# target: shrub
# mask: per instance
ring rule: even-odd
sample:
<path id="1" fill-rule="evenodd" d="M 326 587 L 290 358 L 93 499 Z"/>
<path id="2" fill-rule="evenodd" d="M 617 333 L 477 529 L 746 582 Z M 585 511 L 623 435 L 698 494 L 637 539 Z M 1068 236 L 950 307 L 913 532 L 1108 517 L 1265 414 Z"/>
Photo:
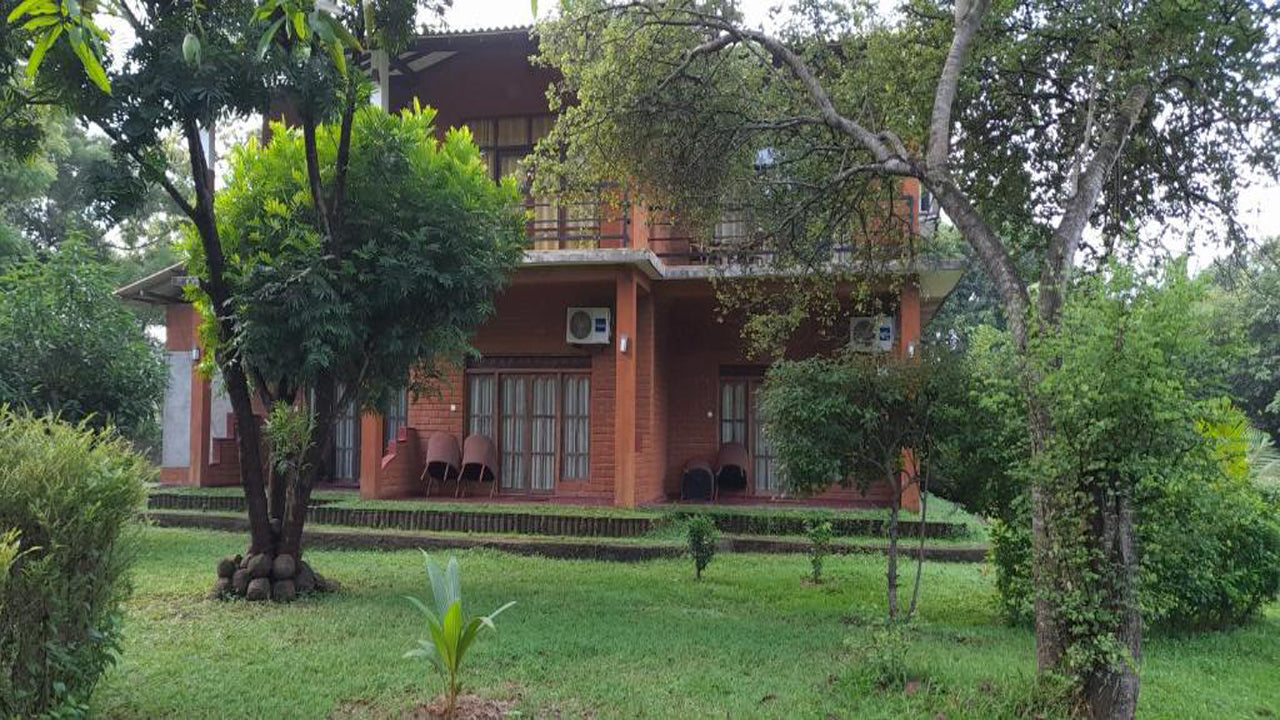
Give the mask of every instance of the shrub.
<path id="1" fill-rule="evenodd" d="M 0 584 L 0 667 L 8 669 L 0 675 L 0 717 L 79 717 L 87 711 L 87 700 L 101 673 L 114 662 L 120 643 L 119 608 L 129 590 L 126 574 L 132 560 L 131 523 L 144 500 L 144 481 L 150 473 L 144 460 L 111 430 L 100 431 L 0 408 L 0 528 L 7 528 L 5 558 L 11 563 L 5 584 Z"/>
<path id="2" fill-rule="evenodd" d="M 510 601 L 487 616 L 469 617 L 464 613 L 460 582 L 460 570 L 457 558 L 451 558 L 444 572 L 428 555 L 425 564 L 433 595 L 434 610 L 416 598 L 408 598 L 423 614 L 427 622 L 428 636 L 419 640 L 419 647 L 406 652 L 405 657 L 425 659 L 438 671 L 444 684 L 446 704 L 445 716 L 450 719 L 454 716 L 461 687 L 461 671 L 465 655 L 483 627 L 496 630 L 492 620 L 515 603 Z"/>
<path id="3" fill-rule="evenodd" d="M 812 581 L 816 584 L 821 582 L 822 570 L 825 558 L 829 553 L 833 535 L 832 524 L 828 521 L 809 523 L 806 533 L 810 543 L 808 553 L 811 566 Z"/>
<path id="4" fill-rule="evenodd" d="M 0 402 L 40 413 L 56 414 L 72 422 L 87 420 L 95 429 L 113 425 L 135 441 L 154 440 L 156 412 L 163 398 L 167 374 L 162 348 L 146 336 L 135 316 L 112 296 L 113 282 L 108 270 L 81 242 L 69 242 L 46 259 L 30 258 L 0 276 Z"/>
<path id="5" fill-rule="evenodd" d="M 700 515 L 689 519 L 687 530 L 687 538 L 690 551 L 695 563 L 695 578 L 700 580 L 703 571 L 711 561 L 716 551 L 716 547 L 719 537 L 719 532 L 713 520 L 706 516 Z"/>
<path id="6" fill-rule="evenodd" d="M 1247 422 L 1226 400 L 1203 400 L 1213 388 L 1199 380 L 1194 368 L 1204 366 L 1205 333 L 1188 320 L 1204 289 L 1174 268 L 1155 281 L 1139 278 L 1120 267 L 1090 281 L 1064 310 L 1062 331 L 1037 339 L 1042 380 L 1037 391 L 1056 431 L 1044 451 L 1014 470 L 1023 477 L 1034 477 L 1056 508 L 1051 527 L 1055 563 L 1070 563 L 1079 581 L 1047 598 L 1063 615 L 1078 618 L 1081 633 L 1115 620 L 1116 614 L 1090 605 L 1116 576 L 1103 565 L 1102 549 L 1083 545 L 1081 528 L 1108 522 L 1098 508 L 1122 505 L 1132 508 L 1137 552 L 1136 595 L 1145 624 L 1183 629 L 1228 627 L 1246 621 L 1280 590 L 1280 511 L 1265 502 L 1250 478 Z M 996 525 L 992 537 L 1002 608 L 1012 619 L 1027 620 L 1032 609 L 1030 516 L 1024 496 L 1004 523 Z"/>

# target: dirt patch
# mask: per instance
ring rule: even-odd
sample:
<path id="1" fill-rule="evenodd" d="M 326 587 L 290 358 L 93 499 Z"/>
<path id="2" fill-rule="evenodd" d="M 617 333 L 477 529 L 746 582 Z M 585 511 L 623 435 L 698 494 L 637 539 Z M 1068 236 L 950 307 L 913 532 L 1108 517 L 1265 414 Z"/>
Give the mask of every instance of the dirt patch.
<path id="1" fill-rule="evenodd" d="M 447 717 L 444 699 L 440 697 L 430 703 L 421 703 L 402 713 L 376 708 L 373 702 L 365 699 L 342 702 L 329 716 L 327 720 L 443 720 Z M 460 696 L 453 720 L 503 720 L 508 717 L 519 716 L 513 713 L 519 701 L 490 699 L 468 694 Z"/>
<path id="2" fill-rule="evenodd" d="M 500 700 L 488 699 L 473 695 L 464 695 L 459 697 L 453 720 L 505 720 L 518 704 L 513 700 Z M 419 705 L 407 714 L 403 716 L 403 720 L 447 720 L 446 705 L 442 697 L 429 704 Z"/>

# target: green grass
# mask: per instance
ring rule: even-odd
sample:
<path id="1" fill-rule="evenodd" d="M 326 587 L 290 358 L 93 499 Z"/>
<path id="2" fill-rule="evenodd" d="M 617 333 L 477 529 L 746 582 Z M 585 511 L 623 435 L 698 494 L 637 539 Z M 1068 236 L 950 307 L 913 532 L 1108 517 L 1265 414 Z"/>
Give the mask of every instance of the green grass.
<path id="1" fill-rule="evenodd" d="M 1030 695 L 1034 645 L 1028 630 L 1001 626 L 994 614 L 992 580 L 980 565 L 927 564 L 921 618 L 909 635 L 904 668 L 922 684 L 910 695 L 900 685 L 882 689 L 874 681 L 877 654 L 867 650 L 883 607 L 883 560 L 860 556 L 829 559 L 830 582 L 817 587 L 804 583 L 804 556 L 721 555 L 712 562 L 702 583 L 695 583 L 689 563 L 673 560 L 632 565 L 516 557 L 492 551 L 461 551 L 464 594 L 471 609 L 485 612 L 510 599 L 519 603 L 498 620 L 499 632 L 483 637 L 471 655 L 467 685 L 482 696 L 517 700 L 524 717 L 662 718 L 995 718 L 1016 717 Z M 151 528 L 144 531 L 134 597 L 127 608 L 125 654 L 93 697 L 99 718 L 392 718 L 439 689 L 423 665 L 400 659 L 420 632 L 418 617 L 402 596 L 428 594 L 418 552 L 314 551 L 308 556 L 318 569 L 344 583 L 342 593 L 287 606 L 205 600 L 215 558 L 242 549 L 243 538 L 232 533 Z M 1151 637 L 1145 648 L 1141 718 L 1261 718 L 1280 706 L 1280 609 L 1273 606 L 1265 619 L 1237 632 L 1183 638 Z"/>

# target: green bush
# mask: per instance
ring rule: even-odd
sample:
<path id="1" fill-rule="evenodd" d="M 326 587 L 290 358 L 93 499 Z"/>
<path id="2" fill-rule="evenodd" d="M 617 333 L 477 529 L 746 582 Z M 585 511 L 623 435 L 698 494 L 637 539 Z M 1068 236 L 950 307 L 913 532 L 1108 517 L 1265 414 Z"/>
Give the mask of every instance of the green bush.
<path id="1" fill-rule="evenodd" d="M 705 515 L 698 515 L 689 520 L 687 528 L 687 538 L 690 551 L 695 563 L 695 578 L 700 580 L 703 571 L 710 562 L 716 551 L 716 547 L 719 537 L 719 532 L 713 520 Z"/>
<path id="2" fill-rule="evenodd" d="M 1064 310 L 1062 331 L 1036 340 L 1043 350 L 1039 394 L 1056 432 L 1039 456 L 1022 463 L 1013 476 L 1034 477 L 1057 506 L 1056 532 L 1067 538 L 1079 538 L 1079 529 L 1100 521 L 1097 498 L 1122 498 L 1134 514 L 1138 561 L 1136 593 L 1145 624 L 1181 629 L 1229 627 L 1246 621 L 1280 590 L 1280 512 L 1263 498 L 1251 479 L 1247 422 L 1226 400 L 1214 399 L 1193 370 L 1204 365 L 1205 335 L 1191 319 L 1204 285 L 1185 278 L 1176 266 L 1157 279 L 1138 278 L 1124 268 L 1112 268 L 1108 275 L 1090 280 Z M 1032 561 L 1029 513 L 1025 493 L 991 533 L 1002 609 L 1014 620 L 1028 620 L 1032 609 Z M 1096 571 L 1101 557 L 1060 540 L 1056 562 L 1074 564 L 1079 583 L 1047 600 L 1080 618 L 1083 628 L 1101 617 L 1086 605 L 1113 576 Z"/>
<path id="3" fill-rule="evenodd" d="M 828 521 L 813 522 L 808 525 L 806 534 L 810 543 L 808 553 L 811 566 L 811 580 L 816 584 L 821 582 L 822 572 L 824 561 L 829 552 L 833 536 L 832 524 Z"/>
<path id="4" fill-rule="evenodd" d="M 9 548 L 2 553 L 10 564 L 5 582 L 0 584 L 0 689 L 0 717 L 80 717 L 87 711 L 88 698 L 102 672 L 115 661 L 120 642 L 119 609 L 129 590 L 126 574 L 132 560 L 131 522 L 144 501 L 148 465 L 119 435 L 0 408 L 0 528 L 5 528 Z"/>

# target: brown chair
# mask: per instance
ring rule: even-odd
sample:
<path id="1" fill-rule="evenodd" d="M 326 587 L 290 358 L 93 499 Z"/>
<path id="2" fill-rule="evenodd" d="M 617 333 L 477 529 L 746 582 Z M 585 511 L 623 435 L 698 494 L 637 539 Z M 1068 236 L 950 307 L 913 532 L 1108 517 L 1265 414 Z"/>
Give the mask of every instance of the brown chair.
<path id="1" fill-rule="evenodd" d="M 470 435 L 464 442 L 459 488 L 462 480 L 492 483 L 490 498 L 494 496 L 497 488 L 496 473 L 500 466 L 498 452 L 492 440 L 486 436 L 480 435 Z"/>
<path id="2" fill-rule="evenodd" d="M 718 497 L 720 488 L 734 490 L 745 490 L 748 485 L 748 468 L 750 464 L 750 456 L 743 445 L 736 443 L 728 443 L 721 446 L 717 459 L 715 474 L 715 492 L 714 497 Z"/>
<path id="3" fill-rule="evenodd" d="M 430 497 L 433 482 L 440 482 L 442 489 L 452 477 L 460 486 L 461 465 L 461 455 L 456 437 L 445 432 L 437 432 L 430 435 L 426 450 L 425 463 L 421 479 L 426 481 L 426 494 Z"/>
<path id="4" fill-rule="evenodd" d="M 714 496 L 715 481 L 713 472 L 710 464 L 702 460 L 690 460 L 684 467 L 681 477 L 681 500 L 711 500 Z"/>

